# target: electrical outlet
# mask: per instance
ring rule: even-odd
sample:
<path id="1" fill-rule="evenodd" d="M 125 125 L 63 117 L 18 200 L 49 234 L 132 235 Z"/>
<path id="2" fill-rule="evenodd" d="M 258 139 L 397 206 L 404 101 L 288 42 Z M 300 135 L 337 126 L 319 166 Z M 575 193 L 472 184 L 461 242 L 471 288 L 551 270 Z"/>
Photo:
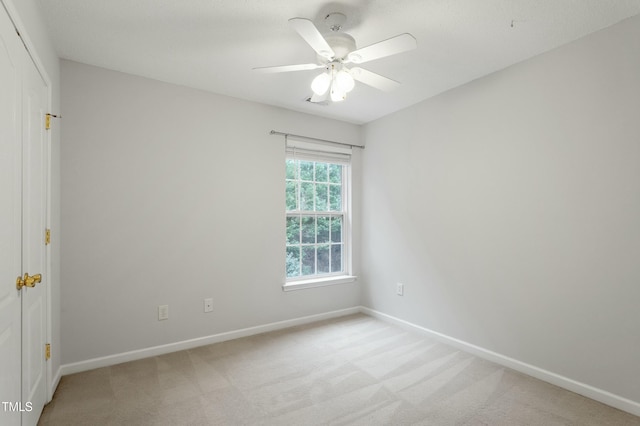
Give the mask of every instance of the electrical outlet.
<path id="1" fill-rule="evenodd" d="M 158 308 L 158 320 L 167 320 L 169 315 L 168 310 L 168 305 L 159 305 Z"/>
<path id="2" fill-rule="evenodd" d="M 212 312 L 213 310 L 213 299 L 211 298 L 205 298 L 204 301 L 204 312 L 207 313 Z"/>
<path id="3" fill-rule="evenodd" d="M 397 295 L 402 296 L 404 295 L 404 284 L 400 283 L 397 283 L 396 286 L 396 291 Z"/>

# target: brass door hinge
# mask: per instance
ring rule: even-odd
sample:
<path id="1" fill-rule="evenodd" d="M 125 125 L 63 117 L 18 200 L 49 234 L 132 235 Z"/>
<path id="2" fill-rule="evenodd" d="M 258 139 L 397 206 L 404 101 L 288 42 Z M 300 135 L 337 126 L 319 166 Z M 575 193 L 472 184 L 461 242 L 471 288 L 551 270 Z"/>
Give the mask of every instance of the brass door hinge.
<path id="1" fill-rule="evenodd" d="M 45 245 L 49 245 L 51 242 L 51 231 L 50 229 L 46 229 L 45 232 Z"/>
<path id="2" fill-rule="evenodd" d="M 45 360 L 49 360 L 51 357 L 51 347 L 50 343 L 46 343 L 48 344 L 45 344 Z"/>
<path id="3" fill-rule="evenodd" d="M 62 116 L 48 113 L 45 115 L 45 129 L 48 130 L 51 128 L 51 118 L 58 118 Z"/>

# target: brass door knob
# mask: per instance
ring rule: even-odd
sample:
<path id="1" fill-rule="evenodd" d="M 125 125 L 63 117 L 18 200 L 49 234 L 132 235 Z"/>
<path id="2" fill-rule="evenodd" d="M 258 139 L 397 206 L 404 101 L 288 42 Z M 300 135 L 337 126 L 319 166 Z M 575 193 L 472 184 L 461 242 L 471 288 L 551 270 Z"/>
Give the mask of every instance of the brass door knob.
<path id="1" fill-rule="evenodd" d="M 18 276 L 16 280 L 16 286 L 17 290 L 21 290 L 21 289 L 24 285 L 24 281 L 22 277 L 23 276 Z"/>
<path id="2" fill-rule="evenodd" d="M 36 274 L 32 276 L 27 276 L 29 275 L 25 273 L 25 279 L 24 277 L 25 285 L 25 286 L 30 287 L 35 287 L 35 284 L 40 283 L 42 278 L 41 274 Z"/>
<path id="3" fill-rule="evenodd" d="M 18 277 L 16 281 L 16 286 L 19 291 L 22 287 L 35 287 L 36 284 L 41 282 L 42 278 L 41 274 L 36 274 L 32 276 L 29 276 L 27 272 L 26 274 L 25 272 L 24 277 Z"/>

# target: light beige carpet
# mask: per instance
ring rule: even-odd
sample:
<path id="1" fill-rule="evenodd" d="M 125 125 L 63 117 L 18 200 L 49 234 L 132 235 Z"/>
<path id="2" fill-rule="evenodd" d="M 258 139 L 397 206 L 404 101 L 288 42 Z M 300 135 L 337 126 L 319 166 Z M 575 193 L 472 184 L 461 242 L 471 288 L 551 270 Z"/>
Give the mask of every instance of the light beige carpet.
<path id="1" fill-rule="evenodd" d="M 478 358 L 425 337 L 364 315 L 346 317 L 235 340 L 76 374 L 63 377 L 52 401 L 44 410 L 39 424 L 46 425 L 438 425 L 640 425 L 640 418 Z"/>

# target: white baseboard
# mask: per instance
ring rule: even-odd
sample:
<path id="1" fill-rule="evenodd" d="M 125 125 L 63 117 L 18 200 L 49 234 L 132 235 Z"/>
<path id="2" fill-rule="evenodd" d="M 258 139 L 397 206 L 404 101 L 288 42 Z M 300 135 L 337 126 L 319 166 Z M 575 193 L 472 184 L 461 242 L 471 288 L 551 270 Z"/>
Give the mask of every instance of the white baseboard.
<path id="1" fill-rule="evenodd" d="M 390 322 L 399 326 L 425 334 L 442 342 L 482 358 L 568 390 L 640 417 L 640 403 L 614 394 L 537 367 L 500 354 L 440 333 L 366 307 L 361 307 L 360 312 L 384 321 Z"/>
<path id="2" fill-rule="evenodd" d="M 60 380 L 62 376 L 62 366 L 60 366 L 56 372 L 51 383 L 50 382 L 49 396 L 48 400 L 50 401 L 52 399 L 55 392 L 59 384 Z"/>
<path id="3" fill-rule="evenodd" d="M 111 355 L 63 365 L 59 369 L 54 381 L 55 387 L 61 376 L 113 365 L 188 349 L 234 339 L 287 328 L 295 326 L 348 315 L 361 312 L 359 306 L 315 315 L 308 316 L 252 327 L 217 334 L 158 346 Z"/>

